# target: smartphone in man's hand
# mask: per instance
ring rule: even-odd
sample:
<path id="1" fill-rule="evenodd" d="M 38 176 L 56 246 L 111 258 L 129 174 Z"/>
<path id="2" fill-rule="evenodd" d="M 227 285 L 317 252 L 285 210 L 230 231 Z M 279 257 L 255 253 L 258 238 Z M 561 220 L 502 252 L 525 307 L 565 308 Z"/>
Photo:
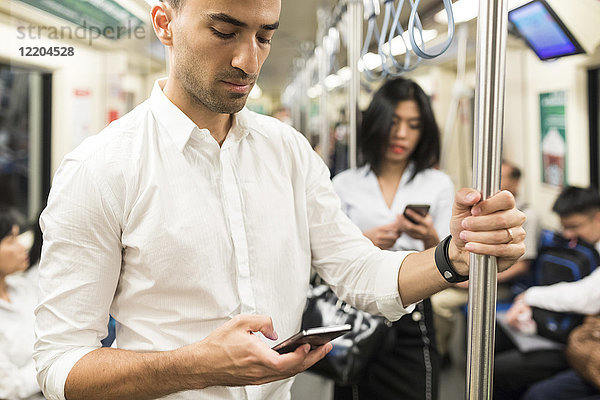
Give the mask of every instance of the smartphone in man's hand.
<path id="1" fill-rule="evenodd" d="M 404 212 L 403 213 L 404 217 L 414 224 L 418 224 L 417 222 L 408 215 L 406 211 L 409 209 L 415 212 L 424 217 L 428 214 L 430 208 L 430 204 L 408 204 L 405 208 Z"/>
<path id="2" fill-rule="evenodd" d="M 337 325 L 333 326 L 312 328 L 301 331 L 271 348 L 281 354 L 283 354 L 294 351 L 297 347 L 307 343 L 311 345 L 311 350 L 316 347 L 323 345 L 332 340 L 348 332 L 352 329 L 352 325 L 346 324 L 344 325 Z"/>

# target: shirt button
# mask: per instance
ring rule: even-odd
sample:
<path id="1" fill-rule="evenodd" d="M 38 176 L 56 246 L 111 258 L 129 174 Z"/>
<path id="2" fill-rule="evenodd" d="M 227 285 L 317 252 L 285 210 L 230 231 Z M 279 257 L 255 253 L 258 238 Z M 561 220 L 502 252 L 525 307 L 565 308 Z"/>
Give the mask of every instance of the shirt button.
<path id="1" fill-rule="evenodd" d="M 413 321 L 417 322 L 422 320 L 422 316 L 421 312 L 417 311 L 415 311 L 411 314 Z"/>

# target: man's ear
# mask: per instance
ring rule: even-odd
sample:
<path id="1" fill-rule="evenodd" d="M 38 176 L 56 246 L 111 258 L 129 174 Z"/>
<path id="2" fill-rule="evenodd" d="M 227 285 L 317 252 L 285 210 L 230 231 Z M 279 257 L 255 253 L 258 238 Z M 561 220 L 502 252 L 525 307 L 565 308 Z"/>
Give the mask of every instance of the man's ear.
<path id="1" fill-rule="evenodd" d="M 172 46 L 173 41 L 172 32 L 170 25 L 174 16 L 174 12 L 171 6 L 166 2 L 159 2 L 152 7 L 151 15 L 153 27 L 158 39 L 166 46 Z"/>

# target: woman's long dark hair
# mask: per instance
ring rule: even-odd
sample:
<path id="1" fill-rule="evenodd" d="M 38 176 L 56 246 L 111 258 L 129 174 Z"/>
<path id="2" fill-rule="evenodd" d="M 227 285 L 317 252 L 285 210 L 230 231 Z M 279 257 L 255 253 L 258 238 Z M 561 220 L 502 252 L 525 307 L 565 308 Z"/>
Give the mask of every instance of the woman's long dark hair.
<path id="1" fill-rule="evenodd" d="M 14 210 L 4 205 L 0 204 L 0 240 L 1 240 L 8 236 L 12 234 L 12 230 L 14 225 L 18 225 L 18 220 Z"/>
<path id="2" fill-rule="evenodd" d="M 412 175 L 409 180 L 413 179 L 415 175 L 421 171 L 434 166 L 439 162 L 440 152 L 440 132 L 435 120 L 429 99 L 420 86 L 411 80 L 400 78 L 387 81 L 375 94 L 369 106 L 363 115 L 359 140 L 361 156 L 361 165 L 369 164 L 375 174 L 379 175 L 387 146 L 393 122 L 393 116 L 399 101 L 412 100 L 417 103 L 420 113 L 420 119 L 421 131 L 418 143 L 410 158 L 415 167 Z"/>

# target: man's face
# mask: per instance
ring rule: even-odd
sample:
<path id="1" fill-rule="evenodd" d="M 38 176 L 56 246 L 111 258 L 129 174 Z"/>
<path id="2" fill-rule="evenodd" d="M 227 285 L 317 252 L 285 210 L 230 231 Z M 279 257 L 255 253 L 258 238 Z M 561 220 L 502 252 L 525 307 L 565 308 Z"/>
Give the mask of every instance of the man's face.
<path id="1" fill-rule="evenodd" d="M 567 215 L 560 218 L 564 236 L 569 239 L 579 238 L 589 243 L 594 244 L 600 240 L 600 210 L 596 211 L 592 211 L 585 213 L 576 213 Z"/>
<path id="2" fill-rule="evenodd" d="M 240 111 L 245 104 L 248 95 L 258 77 L 261 68 L 270 51 L 270 43 L 278 23 L 281 5 L 280 0 L 184 0 L 182 6 L 175 12 L 171 25 L 173 44 L 173 59 L 172 68 L 176 78 L 193 101 L 198 103 L 213 112 L 230 114 Z"/>

